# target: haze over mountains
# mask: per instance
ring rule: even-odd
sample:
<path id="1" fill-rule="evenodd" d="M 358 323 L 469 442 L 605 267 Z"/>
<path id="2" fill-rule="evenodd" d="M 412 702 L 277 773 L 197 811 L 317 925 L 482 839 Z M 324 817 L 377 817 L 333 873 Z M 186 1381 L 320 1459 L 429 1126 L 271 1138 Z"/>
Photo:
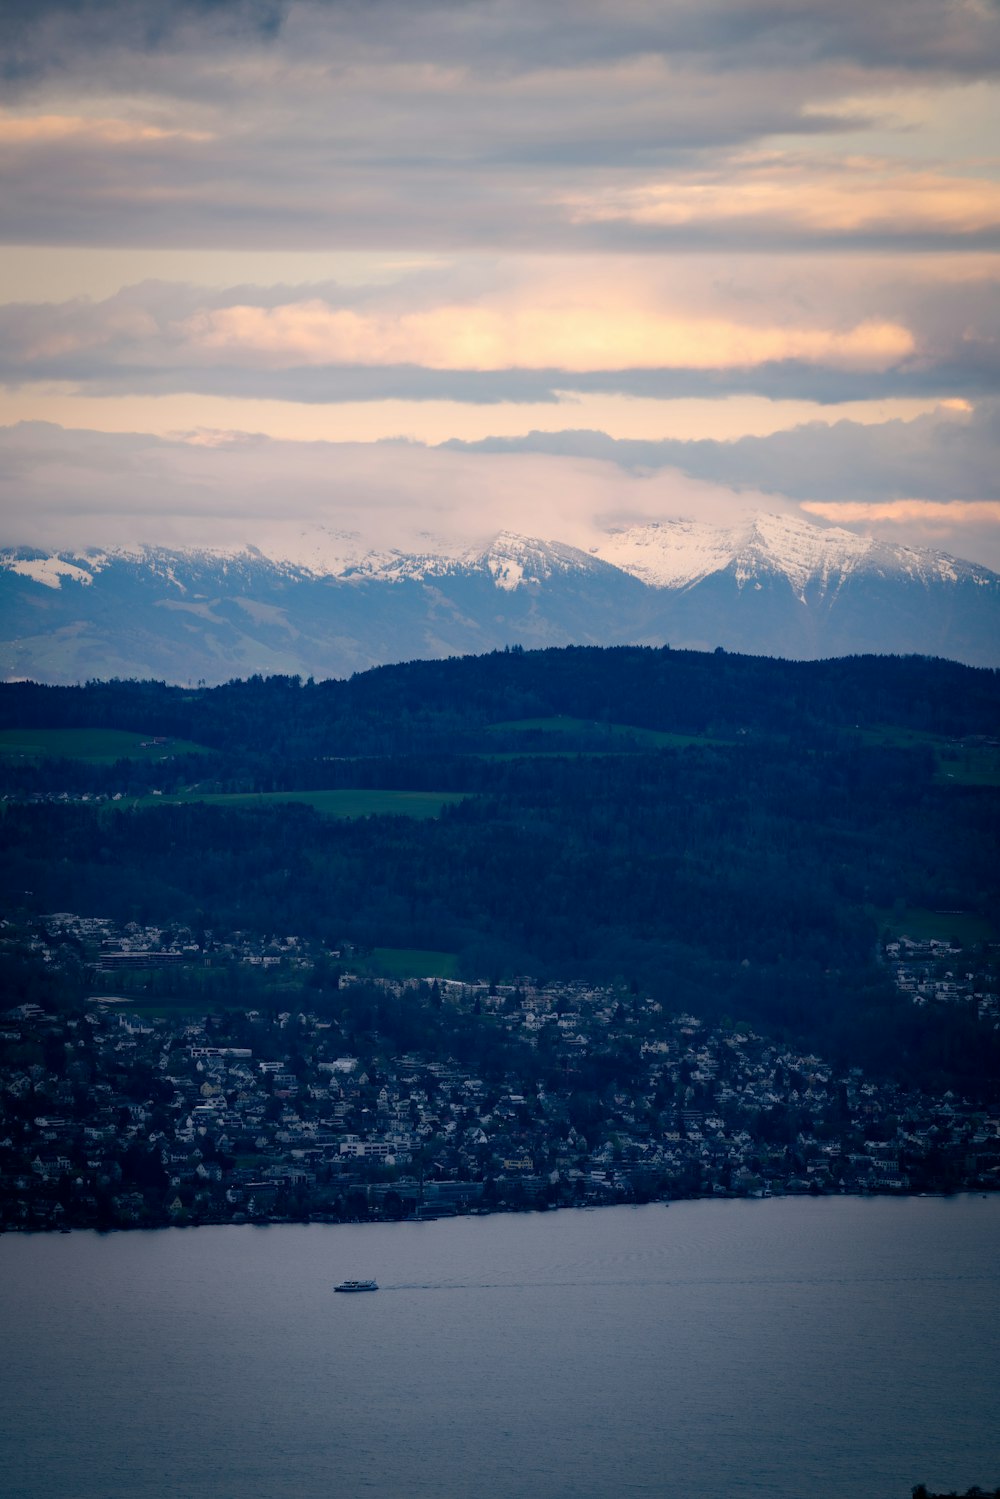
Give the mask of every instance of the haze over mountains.
<path id="1" fill-rule="evenodd" d="M 501 531 L 487 547 L 366 551 L 354 537 L 319 531 L 305 535 L 292 556 L 266 556 L 257 550 L 98 549 L 53 553 L 23 548 L 0 553 L 0 667 L 3 677 L 62 683 L 118 676 L 215 683 L 259 672 L 335 677 L 391 661 L 474 653 L 510 646 L 639 643 L 810 659 L 860 653 L 935 654 L 975 665 L 1000 665 L 1000 575 L 970 562 L 762 512 L 731 528 L 673 519 L 610 533 L 590 551 Z"/>

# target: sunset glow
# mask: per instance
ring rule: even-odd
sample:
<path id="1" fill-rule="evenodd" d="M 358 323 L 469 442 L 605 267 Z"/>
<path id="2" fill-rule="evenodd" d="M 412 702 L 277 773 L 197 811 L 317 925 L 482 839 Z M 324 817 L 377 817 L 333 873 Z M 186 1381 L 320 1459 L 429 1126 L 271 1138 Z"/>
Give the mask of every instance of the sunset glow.
<path id="1" fill-rule="evenodd" d="M 304 0 L 193 0 L 166 11 L 151 0 L 47 0 L 4 7 L 5 106 L 0 115 L 0 421 L 7 440 L 24 420 L 90 433 L 91 462 L 117 475 L 132 436 L 219 447 L 244 432 L 284 445 L 325 443 L 336 466 L 340 445 L 406 438 L 375 465 L 392 494 L 410 492 L 415 446 L 470 443 L 442 525 L 459 535 L 510 522 L 506 485 L 492 482 L 502 458 L 550 433 L 549 489 L 533 497 L 537 530 L 547 531 L 577 505 L 580 532 L 592 524 L 581 472 L 598 474 L 603 520 L 636 508 L 622 443 L 656 444 L 674 504 L 738 515 L 763 492 L 778 507 L 913 541 L 1000 564 L 996 400 L 1000 336 L 1000 157 L 996 154 L 1000 28 L 992 6 L 924 0 L 766 5 L 739 0 L 449 4 L 386 0 L 355 8 Z M 32 460 L 0 486 L 7 538 L 25 542 L 85 526 L 69 487 L 52 484 L 35 440 Z M 113 522 L 93 513 L 94 542 L 155 538 L 172 523 L 141 485 Z M 228 533 L 231 501 L 215 484 L 188 517 L 193 538 Z M 322 523 L 306 488 L 291 503 Z M 426 521 L 417 508 L 397 523 L 417 533 Z"/>

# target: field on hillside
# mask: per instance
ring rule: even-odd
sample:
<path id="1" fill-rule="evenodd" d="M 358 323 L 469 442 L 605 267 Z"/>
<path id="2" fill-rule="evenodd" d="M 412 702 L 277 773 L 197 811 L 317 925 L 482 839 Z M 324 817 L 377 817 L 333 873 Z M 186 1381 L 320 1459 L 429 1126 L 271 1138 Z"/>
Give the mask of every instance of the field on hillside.
<path id="1" fill-rule="evenodd" d="M 965 785 L 1000 787 L 1000 748 L 990 745 L 962 745 L 944 750 L 938 754 L 938 777 L 943 780 Z"/>
<path id="2" fill-rule="evenodd" d="M 901 911 L 890 909 L 873 909 L 873 914 L 881 931 L 887 932 L 893 937 L 907 937 L 915 941 L 947 940 L 956 939 L 965 947 L 986 941 L 995 941 L 1000 935 L 1000 927 L 985 916 L 972 912 L 935 911 L 926 908 L 908 907 Z"/>
<path id="3" fill-rule="evenodd" d="M 645 749 L 662 748 L 674 748 L 732 742 L 703 736 L 661 731 L 619 723 L 612 723 L 560 715 L 548 717 L 530 718 L 491 724 L 488 733 L 523 735 L 526 740 L 543 743 L 556 737 L 594 739 L 605 739 L 622 742 L 631 741 Z"/>
<path id="4" fill-rule="evenodd" d="M 398 978 L 456 978 L 458 971 L 458 954 L 435 950 L 392 948 L 375 948 L 369 955 L 346 960 L 347 966 L 359 973 L 375 977 Z"/>
<path id="5" fill-rule="evenodd" d="M 36 728 L 0 730 L 0 756 L 8 759 L 34 762 L 54 758 L 65 758 L 93 764 L 111 764 L 123 758 L 152 764 L 178 755 L 206 753 L 204 747 L 190 741 L 104 728 Z"/>
<path id="6" fill-rule="evenodd" d="M 859 737 L 868 745 L 898 747 L 911 749 L 924 747 L 933 751 L 937 764 L 938 779 L 961 785 L 1000 786 L 1000 745 L 989 741 L 985 737 L 954 739 L 920 730 L 890 726 L 880 726 L 875 728 L 858 730 Z"/>
<path id="7" fill-rule="evenodd" d="M 322 815 L 342 819 L 362 818 L 377 815 L 393 815 L 419 819 L 437 818 L 445 806 L 465 799 L 465 792 L 385 789 L 349 789 L 231 793 L 203 793 L 193 790 L 174 795 L 136 798 L 136 804 L 143 806 L 200 803 L 236 808 L 242 806 L 267 806 L 295 803 L 311 806 Z"/>

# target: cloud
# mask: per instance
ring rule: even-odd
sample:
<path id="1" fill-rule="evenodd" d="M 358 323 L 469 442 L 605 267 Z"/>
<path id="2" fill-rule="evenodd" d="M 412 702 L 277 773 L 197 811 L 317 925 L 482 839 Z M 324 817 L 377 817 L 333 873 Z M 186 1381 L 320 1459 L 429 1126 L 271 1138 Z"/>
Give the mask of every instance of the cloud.
<path id="1" fill-rule="evenodd" d="M 150 280 L 97 301 L 82 297 L 59 303 L 0 304 L 0 381 L 10 386 L 57 380 L 98 395 L 187 392 L 317 403 L 386 399 L 538 402 L 570 393 L 616 392 L 667 399 L 741 392 L 831 402 L 895 395 L 975 396 L 995 388 L 1000 374 L 1000 278 L 993 260 L 976 260 L 963 270 L 926 259 L 910 268 L 889 267 L 884 261 L 740 261 L 732 257 L 676 258 L 667 264 L 617 257 L 577 258 L 568 265 L 536 257 L 494 262 L 474 259 L 376 277 L 371 284 L 213 288 Z"/>
<path id="2" fill-rule="evenodd" d="M 106 146 L 118 146 L 157 141 L 181 140 L 203 142 L 211 139 L 210 133 L 176 128 L 168 129 L 136 121 L 113 118 L 59 115 L 16 116 L 9 114 L 0 114 L 0 146 L 57 142 L 63 147 L 79 138 Z"/>
<path id="3" fill-rule="evenodd" d="M 901 499 L 889 501 L 829 503 L 805 500 L 800 507 L 807 515 L 839 525 L 855 525 L 864 530 L 933 549 L 943 549 L 1000 570 L 1000 501 L 939 501 Z"/>
<path id="4" fill-rule="evenodd" d="M 575 519 L 745 506 L 765 492 L 779 507 L 858 505 L 857 521 L 916 536 L 920 527 L 946 527 L 957 540 L 991 535 L 990 510 L 924 507 L 994 503 L 998 455 L 991 432 L 1000 382 L 1000 171 L 993 142 L 1000 75 L 1000 9 L 987 0 L 533 0 L 9 0 L 0 6 L 0 241 L 10 245 L 201 251 L 311 252 L 318 270 L 265 273 L 280 285 L 213 285 L 151 280 L 92 298 L 22 301 L 12 279 L 0 304 L 0 380 L 22 400 L 102 404 L 95 426 L 138 417 L 138 404 L 213 402 L 211 421 L 247 426 L 239 401 L 309 406 L 313 432 L 331 406 L 364 402 L 565 403 L 606 395 L 649 398 L 648 436 L 663 436 L 653 402 L 738 395 L 829 403 L 964 396 L 975 408 L 904 423 L 837 423 L 739 441 L 613 443 L 603 433 L 559 434 L 451 451 L 226 440 L 221 446 L 25 435 L 1 444 L 13 513 L 92 527 L 153 525 L 152 504 L 177 528 L 234 528 L 290 504 L 311 525 L 329 504 L 363 530 L 366 512 L 396 526 L 473 526 L 476 495 L 486 517 L 550 516 L 567 537 Z M 378 261 L 370 283 L 336 284 L 320 257 Z M 423 256 L 436 265 L 387 275 L 384 264 Z"/>
<path id="5" fill-rule="evenodd" d="M 4 75 L 11 84 L 35 80 L 44 75 L 80 65 L 82 60 L 107 56 L 109 63 L 125 54 L 139 54 L 188 48 L 208 40 L 271 39 L 278 33 L 288 8 L 288 0 L 170 0 L 169 5 L 156 0 L 53 0 L 5 0 L 0 10 L 0 55 Z"/>
<path id="6" fill-rule="evenodd" d="M 0 428 L 0 543 L 64 548 L 149 543 L 171 546 L 256 545 L 272 554 L 302 557 L 321 539 L 333 535 L 356 550 L 378 546 L 454 550 L 487 540 L 504 528 L 585 546 L 610 526 L 685 512 L 725 521 L 753 504 L 753 499 L 670 472 L 648 477 L 626 474 L 613 464 L 586 459 L 528 454 L 486 457 L 398 442 L 369 444 L 275 441 L 250 434 L 192 434 L 185 440 L 71 431 L 43 422 Z"/>
<path id="7" fill-rule="evenodd" d="M 935 236 L 993 241 L 1000 226 L 1000 183 L 975 175 L 950 175 L 938 170 L 917 170 L 886 159 L 847 158 L 834 162 L 771 154 L 762 160 L 751 158 L 717 167 L 713 174 L 565 198 L 566 205 L 576 223 L 623 223 L 668 231 L 724 228 L 771 240 L 782 236 L 859 237 L 901 240 Z"/>
<path id="8" fill-rule="evenodd" d="M 840 523 L 886 521 L 903 524 L 915 521 L 930 523 L 938 522 L 948 526 L 991 523 L 1000 525 L 1000 500 L 988 501 L 935 501 L 908 499 L 902 499 L 885 502 L 851 502 L 827 503 L 816 501 L 803 501 L 801 508 L 809 514 Z"/>
<path id="9" fill-rule="evenodd" d="M 498 247 L 514 250 L 672 249 L 702 245 L 865 243 L 944 245 L 960 239 L 996 244 L 995 167 L 980 160 L 942 171 L 940 101 L 983 79 L 989 88 L 1000 70 L 1000 27 L 994 7 L 971 0 L 843 0 L 829 8 L 811 0 L 547 0 L 366 0 L 302 0 L 294 5 L 247 0 L 10 1 L 0 8 L 0 59 L 18 124 L 0 142 L 3 235 L 19 243 L 432 248 Z M 837 144 L 839 162 L 805 161 L 801 143 Z M 895 102 L 905 90 L 919 117 L 894 118 Z M 929 95 L 922 114 L 912 100 L 915 81 Z M 859 170 L 875 144 L 878 170 Z M 156 133 L 121 137 L 126 126 Z"/>
<path id="10" fill-rule="evenodd" d="M 0 542 L 65 548 L 122 544 L 258 546 L 272 554 L 304 557 L 319 545 L 455 550 L 484 541 L 503 528 L 587 547 L 609 529 L 681 515 L 728 524 L 754 510 L 809 515 L 1000 566 L 1000 514 L 995 413 L 954 413 L 860 430 L 850 422 L 728 443 L 618 444 L 600 433 L 537 435 L 531 442 L 430 448 L 414 443 L 281 442 L 250 434 L 191 433 L 184 440 L 72 431 L 37 422 L 0 429 Z M 982 480 L 993 486 L 972 498 L 946 487 L 947 456 L 971 447 Z M 858 489 L 821 499 L 808 475 L 839 463 Z M 893 484 L 912 482 L 924 459 L 936 482 L 893 493 Z M 779 468 L 784 488 L 772 486 Z"/>
<path id="11" fill-rule="evenodd" d="M 238 305 L 197 315 L 182 330 L 197 351 L 236 362 L 263 360 L 278 368 L 311 364 L 416 365 L 435 370 L 499 371 L 509 369 L 556 370 L 577 373 L 594 369 L 727 369 L 789 359 L 826 364 L 837 369 L 885 369 L 911 353 L 915 342 L 906 328 L 886 322 L 869 322 L 845 329 L 743 325 L 724 320 L 667 315 L 631 302 L 625 295 L 603 295 L 604 306 L 564 299 L 561 306 L 518 305 L 492 306 L 454 304 L 396 316 L 371 316 L 313 299 L 267 309 Z"/>
<path id="12" fill-rule="evenodd" d="M 820 502 L 829 507 L 863 506 L 854 516 L 838 507 L 838 516 L 858 520 L 931 518 L 932 511 L 895 509 L 879 516 L 869 507 L 879 504 L 918 506 L 923 502 L 946 505 L 959 501 L 977 506 L 1000 497 L 1000 402 L 982 401 L 975 409 L 951 406 L 913 420 L 867 424 L 845 421 L 830 424 L 810 423 L 762 437 L 743 437 L 733 441 L 618 441 L 596 432 L 533 433 L 522 439 L 494 439 L 482 444 L 453 444 L 463 450 L 499 453 L 526 451 L 608 460 L 638 471 L 672 469 L 712 484 L 782 496 L 800 502 Z M 990 519 L 991 510 L 964 511 L 960 508 L 948 512 L 956 526 L 972 518 Z"/>
<path id="13" fill-rule="evenodd" d="M 834 9 L 810 0 L 619 0 L 612 9 L 602 0 L 550 0 L 543 6 L 520 0 L 386 0 L 316 0 L 291 7 L 287 0 L 176 0 L 168 7 L 156 0 L 6 0 L 0 15 L 0 42 L 25 70 L 39 72 L 62 64 L 71 51 L 82 48 L 93 53 L 119 48 L 153 53 L 191 44 L 195 32 L 272 40 L 289 37 L 300 45 L 332 36 L 368 53 L 456 63 L 485 55 L 499 69 L 569 65 L 666 52 L 694 58 L 710 55 L 729 67 L 765 61 L 774 66 L 791 66 L 836 59 L 867 67 L 892 66 L 976 77 L 1000 67 L 995 10 L 979 0 L 842 0 Z"/>

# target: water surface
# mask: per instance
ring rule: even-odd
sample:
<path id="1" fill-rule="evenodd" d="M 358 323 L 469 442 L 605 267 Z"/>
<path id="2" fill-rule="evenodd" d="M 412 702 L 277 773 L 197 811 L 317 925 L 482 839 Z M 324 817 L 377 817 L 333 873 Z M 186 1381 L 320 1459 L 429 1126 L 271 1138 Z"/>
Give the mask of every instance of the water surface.
<path id="1" fill-rule="evenodd" d="M 698 1202 L 392 1225 L 242 1227 L 0 1238 L 0 1320 L 4 1341 L 0 1436 L 0 1488 L 7 1499 L 325 1499 L 369 1495 L 426 1499 L 598 1499 L 632 1495 L 732 1495 L 790 1499 L 905 1499 L 918 1481 L 947 1489 L 1000 1484 L 1000 1198 Z M 381 1285 L 375 1295 L 333 1295 L 337 1280 L 375 1276 Z"/>

